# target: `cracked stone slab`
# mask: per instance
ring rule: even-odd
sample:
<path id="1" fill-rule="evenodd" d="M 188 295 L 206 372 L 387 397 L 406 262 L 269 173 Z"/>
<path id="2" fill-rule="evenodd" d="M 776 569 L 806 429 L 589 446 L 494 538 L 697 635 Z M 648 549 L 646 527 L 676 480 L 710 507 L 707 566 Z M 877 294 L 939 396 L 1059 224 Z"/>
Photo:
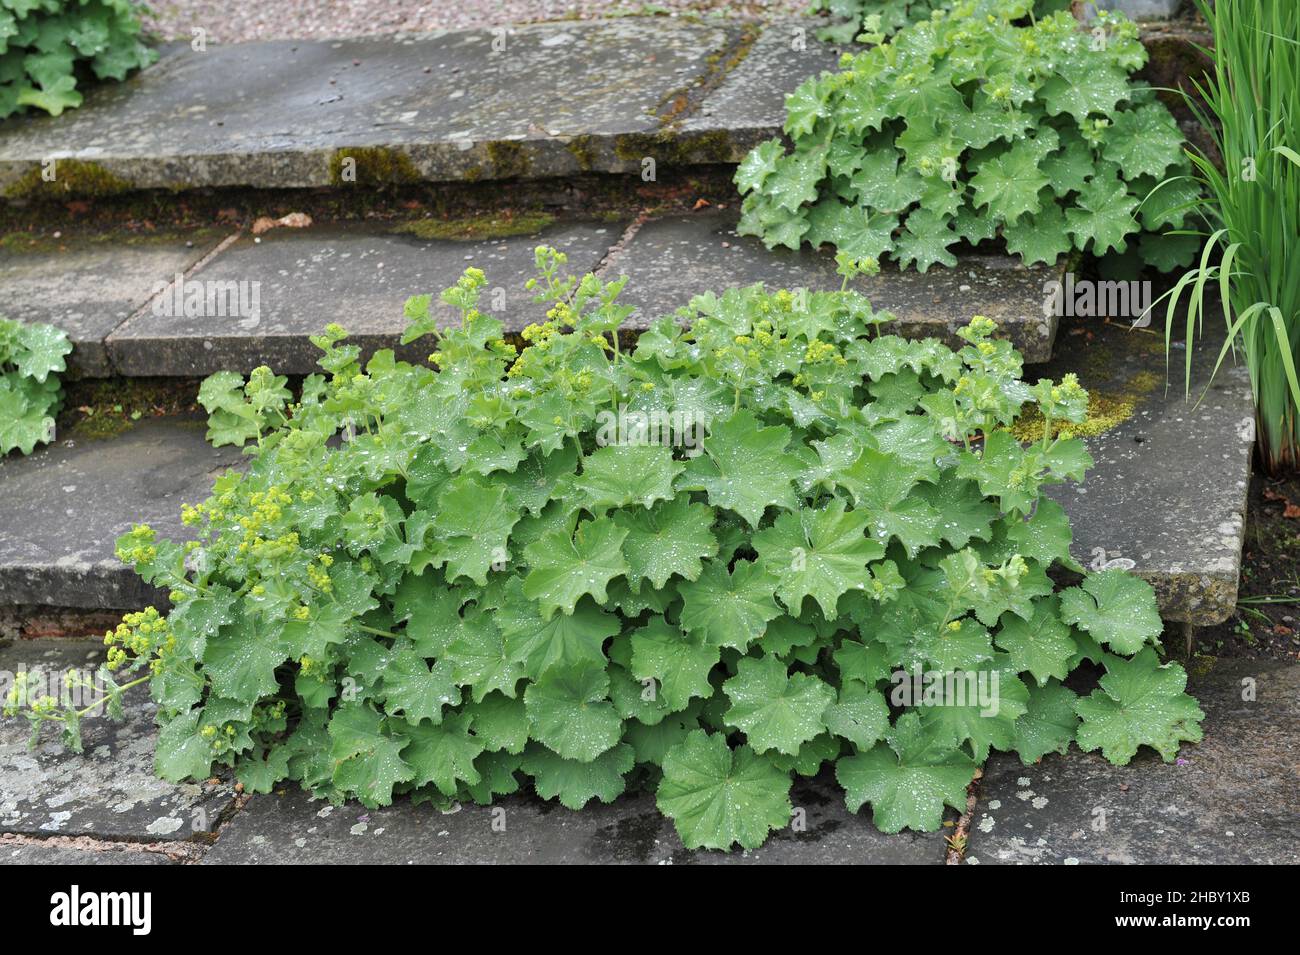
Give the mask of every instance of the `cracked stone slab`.
<path id="1" fill-rule="evenodd" d="M 942 864 L 945 847 L 940 833 L 886 835 L 877 831 L 866 814 L 849 814 L 839 787 L 826 776 L 796 782 L 791 801 L 806 812 L 805 831 L 780 830 L 756 851 L 728 853 L 685 850 L 670 821 L 660 814 L 650 794 L 627 795 L 608 805 L 593 801 L 577 813 L 525 794 L 501 799 L 493 807 L 463 806 L 450 813 L 404 801 L 380 810 L 367 810 L 354 802 L 338 806 L 312 801 L 298 789 L 255 798 L 229 823 L 203 860 L 204 864 L 285 863 L 292 864 L 524 863 L 529 864 L 694 864 L 743 863 L 796 864 Z"/>
<path id="2" fill-rule="evenodd" d="M 181 43 L 168 48 L 158 63 L 123 82 L 96 88 L 81 107 L 53 120 L 28 117 L 0 126 L 0 192 L 13 197 L 45 189 L 40 163 L 49 158 L 74 159 L 116 178 L 120 188 L 311 187 L 350 182 L 338 161 L 348 149 L 369 148 L 373 152 L 357 160 L 357 182 L 447 181 L 637 171 L 647 141 L 673 144 L 662 124 L 694 88 L 714 86 L 749 28 L 736 23 L 703 23 L 663 18 L 633 17 L 587 22 L 559 22 L 487 29 L 387 35 L 323 41 L 287 40 L 212 46 L 200 53 Z M 725 126 L 720 125 L 694 147 L 664 150 L 676 161 L 728 161 Z M 77 187 L 72 174 L 57 190 Z"/>
<path id="3" fill-rule="evenodd" d="M 1016 757 L 997 753 L 986 768 L 979 804 L 972 823 L 967 860 L 987 864 L 1298 864 L 1300 859 L 1295 833 L 1297 818 L 1296 795 L 1300 790 L 1300 664 L 1255 659 L 1222 660 L 1198 676 L 1194 663 L 1189 689 L 1206 713 L 1203 742 L 1181 747 L 1178 764 L 1164 764 L 1155 752 L 1144 747 L 1127 767 L 1115 767 L 1096 754 L 1050 754 L 1037 765 L 1025 768 Z"/>
<path id="4" fill-rule="evenodd" d="M 308 340 L 332 321 L 343 325 L 367 354 L 379 348 L 397 348 L 400 357 L 423 361 L 431 350 L 430 339 L 399 349 L 398 342 L 407 322 L 402 309 L 408 296 L 432 292 L 435 306 L 448 322 L 460 320 L 457 312 L 437 300 L 438 293 L 453 284 L 469 265 L 484 269 L 489 283 L 483 294 L 484 309 L 503 321 L 511 332 L 544 318 L 523 283 L 534 274 L 533 249 L 540 244 L 550 244 L 569 255 L 568 269 L 577 274 L 593 269 L 622 232 L 619 224 L 576 224 L 547 228 L 533 235 L 469 241 L 429 240 L 367 228 L 329 227 L 274 231 L 260 237 L 242 236 L 186 279 L 187 288 L 242 288 L 244 308 L 202 309 L 236 314 L 185 316 L 173 306 L 147 310 L 121 327 L 107 339 L 113 368 L 125 376 L 206 375 L 225 368 L 246 372 L 264 363 L 283 375 L 315 372 L 320 351 Z M 161 297 L 174 304 L 174 293 Z"/>
<path id="5" fill-rule="evenodd" d="M 0 865 L 170 865 L 175 863 L 164 854 L 144 851 L 111 849 L 97 850 L 81 849 L 57 845 L 25 844 L 13 844 L 0 842 Z"/>
<path id="6" fill-rule="evenodd" d="M 769 23 L 742 58 L 704 98 L 679 128 L 684 136 L 705 136 L 725 133 L 725 141 L 731 148 L 730 160 L 739 162 L 750 148 L 780 132 L 786 119 L 785 98 L 807 79 L 837 69 L 841 49 L 816 40 L 815 32 L 825 21 L 804 18 L 786 18 Z"/>
<path id="7" fill-rule="evenodd" d="M 611 260 L 607 272 L 630 276 L 621 301 L 638 307 L 631 321 L 641 327 L 687 303 L 695 295 L 763 281 L 770 289 L 804 287 L 814 290 L 839 289 L 833 254 L 809 250 L 767 249 L 754 237 L 736 235 L 734 209 L 660 218 L 646 222 L 619 256 Z M 924 274 L 911 270 L 887 269 L 876 276 L 857 279 L 853 285 L 870 299 L 875 309 L 892 311 L 897 320 L 884 328 L 911 338 L 936 337 L 961 345 L 954 333 L 978 313 L 998 321 L 999 335 L 1012 341 L 1030 363 L 1049 359 L 1058 322 L 1054 314 L 1044 315 L 1044 286 L 1058 277 L 1056 269 L 1040 266 L 1026 268 L 1008 257 L 973 255 L 960 259 L 956 269 L 935 268 Z"/>
<path id="8" fill-rule="evenodd" d="M 161 595 L 114 558 L 114 540 L 134 523 L 150 523 L 161 536 L 179 540 L 192 536 L 180 521 L 180 505 L 207 499 L 215 476 L 244 460 L 236 448 L 213 449 L 204 441 L 204 424 L 198 419 L 146 419 L 119 436 L 100 440 L 68 440 L 39 449 L 26 458 L 10 457 L 0 460 L 0 604 L 31 604 L 90 609 L 133 608 L 158 600 Z"/>
<path id="9" fill-rule="evenodd" d="M 104 377 L 112 374 L 104 341 L 110 333 L 150 300 L 159 284 L 169 283 L 195 263 L 216 243 L 211 235 L 205 234 L 132 244 L 121 242 L 71 242 L 54 251 L 0 253 L 0 286 L 6 290 L 0 310 L 8 319 L 51 324 L 66 331 L 75 350 L 67 358 L 69 371 L 90 377 Z"/>
<path id="10" fill-rule="evenodd" d="M 29 731 L 25 719 L 0 719 L 0 832 L 40 836 L 91 836 L 147 842 L 187 840 L 214 830 L 221 814 L 233 803 L 234 793 L 226 784 L 169 784 L 154 776 L 155 708 L 144 685 L 127 692 L 123 721 L 114 721 L 102 716 L 82 720 L 84 753 L 63 750 L 50 726 L 44 729 L 41 743 L 34 752 L 28 748 Z M 104 648 L 98 641 L 49 639 L 13 642 L 0 650 L 0 674 L 8 680 L 20 670 L 62 673 L 70 669 L 95 670 L 104 659 Z"/>
<path id="11" fill-rule="evenodd" d="M 1173 349 L 1167 389 L 1163 336 L 1096 322 L 1078 322 L 1059 340 L 1057 360 L 1033 372 L 1053 379 L 1074 370 L 1105 412 L 1122 419 L 1115 427 L 1085 441 L 1096 463 L 1081 486 L 1066 483 L 1045 490 L 1065 507 L 1074 528 L 1073 554 L 1083 565 L 1098 569 L 1109 565 L 1131 569 L 1154 585 L 1164 619 L 1208 626 L 1229 618 L 1236 604 L 1254 440 L 1253 404 L 1246 367 L 1227 361 L 1202 397 L 1222 341 L 1210 335 L 1193 349 L 1192 401 L 1184 399 L 1183 349 Z M 1220 328 L 1210 316 L 1205 329 Z"/>

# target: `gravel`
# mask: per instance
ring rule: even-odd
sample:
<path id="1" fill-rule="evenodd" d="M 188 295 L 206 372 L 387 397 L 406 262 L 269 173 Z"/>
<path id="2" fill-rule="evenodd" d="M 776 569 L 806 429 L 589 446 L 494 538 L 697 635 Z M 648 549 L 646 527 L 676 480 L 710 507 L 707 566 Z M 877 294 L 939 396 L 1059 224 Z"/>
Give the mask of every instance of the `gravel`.
<path id="1" fill-rule="evenodd" d="M 380 33 L 472 28 L 548 20 L 589 19 L 615 15 L 641 14 L 768 17 L 803 13 L 810 0 L 658 0 L 654 3 L 626 2 L 622 0 L 150 0 L 150 11 L 142 17 L 146 29 L 162 40 L 191 40 L 193 28 L 203 28 L 209 41 L 223 43 L 284 38 L 324 39 Z"/>

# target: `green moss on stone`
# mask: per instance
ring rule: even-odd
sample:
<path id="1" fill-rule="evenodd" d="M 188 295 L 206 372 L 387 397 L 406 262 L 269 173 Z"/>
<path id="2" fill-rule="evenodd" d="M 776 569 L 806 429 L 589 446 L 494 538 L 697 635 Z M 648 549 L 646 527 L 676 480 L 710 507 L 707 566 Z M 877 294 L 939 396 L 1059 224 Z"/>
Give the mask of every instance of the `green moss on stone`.
<path id="1" fill-rule="evenodd" d="M 499 179 L 521 177 L 526 175 L 531 165 L 531 161 L 521 143 L 510 141 L 495 141 L 486 143 L 486 149 L 492 168 L 494 177 Z"/>
<path id="2" fill-rule="evenodd" d="M 132 429 L 139 421 L 164 416 L 183 416 L 195 412 L 198 381 L 188 379 L 140 379 L 111 378 L 67 382 L 64 408 L 59 419 L 59 433 L 86 440 L 97 440 L 115 437 Z"/>
<path id="3" fill-rule="evenodd" d="M 1152 371 L 1140 371 L 1118 388 L 1106 390 L 1090 389 L 1087 416 L 1081 423 L 1053 422 L 1053 437 L 1067 431 L 1075 436 L 1084 438 L 1095 437 L 1116 427 L 1131 418 L 1139 404 L 1159 387 L 1162 381 L 1162 377 Z M 1032 408 L 1020 416 L 1012 428 L 1012 432 L 1021 442 L 1032 442 L 1042 440 L 1045 422 L 1037 408 Z"/>
<path id="4" fill-rule="evenodd" d="M 110 172 L 97 163 L 68 158 L 54 160 L 54 179 L 46 181 L 43 174 L 45 166 L 37 165 L 4 190 L 5 197 L 13 199 L 63 200 L 69 198 L 99 198 L 117 195 L 131 190 L 133 186 L 129 181 Z"/>
<path id="5" fill-rule="evenodd" d="M 732 145 L 730 137 L 722 130 L 686 137 L 668 130 L 653 134 L 636 133 L 620 135 L 615 142 L 615 153 L 621 159 L 631 162 L 638 162 L 645 157 L 651 157 L 659 164 L 679 166 L 700 163 L 722 163 L 732 161 Z"/>
<path id="6" fill-rule="evenodd" d="M 344 161 L 351 158 L 354 162 L 355 183 L 365 185 L 396 184 L 409 184 L 421 181 L 421 175 L 407 154 L 385 147 L 346 147 L 335 151 L 330 158 L 330 182 L 334 185 L 352 184 L 353 180 L 344 179 Z"/>
<path id="7" fill-rule="evenodd" d="M 422 239 L 466 240 L 480 240 L 534 234 L 552 225 L 556 221 L 554 216 L 544 211 L 509 215 L 485 215 L 449 220 L 426 218 L 403 223 L 392 229 L 395 233 L 412 235 Z"/>
<path id="8" fill-rule="evenodd" d="M 590 171 L 594 166 L 595 158 L 595 151 L 593 145 L 593 138 L 589 135 L 581 135 L 572 138 L 566 145 L 566 149 L 574 156 L 580 171 Z"/>

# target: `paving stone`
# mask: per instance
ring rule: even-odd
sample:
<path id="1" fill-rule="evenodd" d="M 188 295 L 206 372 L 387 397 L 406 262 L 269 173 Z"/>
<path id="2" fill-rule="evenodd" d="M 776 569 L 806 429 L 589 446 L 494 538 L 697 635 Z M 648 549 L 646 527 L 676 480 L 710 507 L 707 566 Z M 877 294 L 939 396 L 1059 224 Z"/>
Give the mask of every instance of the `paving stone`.
<path id="1" fill-rule="evenodd" d="M 236 448 L 211 449 L 204 441 L 204 424 L 196 419 L 143 420 L 130 430 L 111 439 L 66 441 L 39 449 L 26 458 L 10 457 L 0 460 L 0 605 L 29 604 L 91 609 L 136 608 L 161 597 L 114 557 L 114 540 L 134 523 L 150 523 L 164 538 L 185 539 L 190 534 L 180 521 L 180 505 L 207 499 L 214 477 L 244 459 Z"/>
<path id="2" fill-rule="evenodd" d="M 1072 552 L 1087 567 L 1118 566 L 1133 570 L 1154 585 L 1164 619 L 1200 625 L 1220 623 L 1231 615 L 1236 602 L 1254 438 L 1252 402 L 1246 367 L 1227 363 L 1198 404 L 1221 344 L 1212 337 L 1217 319 L 1208 317 L 1204 326 L 1212 335 L 1195 347 L 1192 401 L 1184 400 L 1182 351 L 1175 349 L 1167 392 L 1163 336 L 1096 322 L 1077 321 L 1069 327 L 1086 334 L 1063 334 L 1057 360 L 1030 373 L 1055 378 L 1074 370 L 1104 415 L 1127 419 L 1086 442 L 1096 464 L 1082 485 L 1058 485 L 1046 491 L 1067 510 L 1075 530 Z"/>
<path id="3" fill-rule="evenodd" d="M 1168 19 L 1177 14 L 1179 8 L 1182 4 L 1182 0 L 1097 0 L 1082 10 L 1084 16 L 1091 21 L 1099 10 L 1117 11 L 1134 20 Z"/>
<path id="4" fill-rule="evenodd" d="M 817 41 L 815 32 L 822 22 L 803 18 L 790 18 L 771 22 L 761 33 L 740 62 L 727 72 L 719 85 L 706 96 L 678 129 L 683 138 L 710 136 L 729 144 L 731 161 L 740 161 L 749 149 L 779 132 L 785 121 L 785 97 L 809 77 L 837 68 L 841 49 Z"/>
<path id="5" fill-rule="evenodd" d="M 484 269 L 490 284 L 483 297 L 484 307 L 515 331 L 543 317 L 523 283 L 534 274 L 533 249 L 546 243 L 570 254 L 569 269 L 578 274 L 593 269 L 623 231 L 618 224 L 579 224 L 548 228 L 534 235 L 475 241 L 423 240 L 407 235 L 343 227 L 275 230 L 259 238 L 243 236 L 186 279 L 188 283 L 243 283 L 245 309 L 222 309 L 235 314 L 189 316 L 148 311 L 127 322 L 107 340 L 114 369 L 128 376 L 209 374 L 224 369 L 247 371 L 266 363 L 278 373 L 305 374 L 315 371 L 320 351 L 308 340 L 332 321 L 343 325 L 366 351 L 396 346 L 406 325 L 402 306 L 411 294 L 430 293 L 447 321 L 459 321 L 458 313 L 437 301 L 437 293 L 449 286 L 471 265 Z M 399 350 L 401 357 L 423 361 L 431 349 L 428 339 Z M 500 306 L 492 298 L 499 288 Z"/>
<path id="6" fill-rule="evenodd" d="M 987 765 L 966 859 L 981 863 L 1300 864 L 1300 849 L 1295 838 L 1297 794 L 1300 790 L 1300 664 L 1255 659 L 1222 660 L 1199 677 L 1194 668 L 1189 688 L 1206 714 L 1203 742 L 1181 748 L 1178 764 L 1167 764 L 1145 747 L 1126 768 L 1113 766 L 1096 754 L 1048 755 L 1037 765 L 1025 768 L 1018 759 L 1000 753 Z M 1243 693 L 1252 684 L 1255 699 L 1243 700 Z"/>
<path id="7" fill-rule="evenodd" d="M 0 719 L 0 832 L 47 836 L 93 835 L 102 838 L 154 842 L 182 840 L 214 829 L 222 812 L 233 802 L 233 791 L 224 785 L 166 783 L 154 776 L 155 708 L 144 685 L 127 692 L 124 719 L 117 722 L 101 716 L 82 720 L 83 754 L 63 750 L 50 726 L 45 728 L 42 742 L 34 752 L 28 749 L 29 731 L 25 720 Z M 96 669 L 104 658 L 104 647 L 97 641 L 48 639 L 14 642 L 0 649 L 0 674 L 7 684 L 20 669 L 62 673 L 69 669 Z"/>
<path id="8" fill-rule="evenodd" d="M 11 844 L 0 841 L 0 865 L 166 865 L 175 864 L 167 856 L 160 853 L 123 849 L 88 850 L 62 846 L 31 844 Z"/>
<path id="9" fill-rule="evenodd" d="M 867 815 L 849 814 L 834 780 L 822 776 L 814 781 L 798 781 L 792 794 L 793 804 L 806 810 L 806 831 L 799 833 L 786 830 L 774 834 L 761 848 L 750 852 L 690 852 L 683 847 L 671 823 L 658 812 L 651 794 L 627 795 L 608 805 L 592 802 L 577 813 L 523 794 L 501 800 L 493 807 L 464 806 L 452 813 L 403 801 L 381 810 L 367 810 L 354 802 L 337 807 L 311 800 L 295 787 L 281 795 L 257 796 L 231 820 L 203 860 L 204 864 L 278 863 L 283 864 L 418 863 L 665 864 L 767 863 L 772 864 L 942 864 L 945 847 L 940 833 L 887 835 L 877 832 Z M 505 832 L 493 830 L 494 808 L 505 824 Z"/>
<path id="10" fill-rule="evenodd" d="M 80 108 L 55 119 L 39 117 L 9 123 L 0 134 L 0 191 L 12 196 L 76 188 L 76 168 L 48 188 L 40 176 L 40 161 L 57 157 L 93 164 L 94 184 L 103 187 L 103 172 L 117 178 L 120 187 L 185 189 L 209 186 L 306 187 L 348 182 L 337 151 L 357 148 L 357 181 L 471 180 L 562 175 L 582 171 L 637 172 L 645 143 L 658 139 L 665 114 L 693 87 L 715 83 L 739 47 L 744 27 L 737 22 L 703 23 L 661 18 L 633 17 L 581 23 L 563 22 L 494 29 L 392 35 L 321 41 L 288 40 L 212 46 L 202 53 L 177 43 L 154 66 L 123 82 L 94 89 Z M 724 161 L 730 153 L 722 128 L 708 141 L 713 156 L 675 150 L 674 159 Z"/>
<path id="11" fill-rule="evenodd" d="M 171 283 L 177 273 L 184 272 L 214 245 L 213 236 L 206 234 L 135 244 L 120 242 L 69 243 L 56 251 L 0 253 L 0 286 L 6 290 L 0 313 L 11 319 L 52 324 L 66 331 L 75 349 L 68 358 L 69 371 L 86 376 L 106 376 L 112 374 L 104 342 L 109 333 L 150 300 L 158 283 Z"/>
<path id="12" fill-rule="evenodd" d="M 610 261 L 609 272 L 631 277 L 621 300 L 639 307 L 632 320 L 641 326 L 686 304 L 693 295 L 762 281 L 770 288 L 839 289 L 842 279 L 836 274 L 833 253 L 811 251 L 767 250 L 757 238 L 737 236 L 735 210 L 666 217 L 645 223 L 620 256 Z M 1055 315 L 1044 315 L 1044 286 L 1058 276 L 1055 270 L 1043 266 L 1026 268 L 1007 257 L 975 255 L 960 260 L 955 269 L 935 268 L 926 273 L 890 269 L 855 283 L 877 309 L 891 311 L 899 320 L 885 328 L 914 338 L 936 336 L 960 345 L 954 333 L 978 313 L 998 321 L 1001 334 L 1015 343 L 1030 363 L 1050 357 L 1057 321 Z"/>

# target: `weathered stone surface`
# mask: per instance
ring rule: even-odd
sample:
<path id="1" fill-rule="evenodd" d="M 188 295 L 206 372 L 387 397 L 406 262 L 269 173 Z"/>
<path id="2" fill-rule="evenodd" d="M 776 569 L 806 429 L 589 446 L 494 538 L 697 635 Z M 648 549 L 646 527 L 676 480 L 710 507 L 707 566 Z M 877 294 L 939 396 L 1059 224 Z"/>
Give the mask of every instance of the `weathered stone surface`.
<path id="1" fill-rule="evenodd" d="M 0 126 L 0 191 L 11 196 L 77 188 L 74 181 L 46 185 L 40 178 L 40 161 L 56 156 L 93 164 L 97 186 L 106 172 L 127 188 L 224 186 L 307 187 L 348 182 L 338 159 L 352 149 L 359 183 L 553 176 L 583 171 L 627 172 L 639 169 L 645 143 L 658 137 L 678 102 L 728 64 L 745 28 L 737 23 L 691 23 L 680 20 L 635 17 L 582 23 L 545 23 L 499 30 L 441 31 L 329 41 L 275 41 L 210 47 L 203 53 L 178 44 L 154 66 L 121 84 L 107 84 L 88 95 L 82 107 L 55 119 L 27 118 Z M 732 153 L 720 128 L 698 142 L 714 155 L 692 155 L 692 148 L 672 150 L 674 161 L 719 161 Z"/>
<path id="2" fill-rule="evenodd" d="M 1167 391 L 1163 336 L 1095 322 L 1071 326 L 1093 334 L 1063 336 L 1056 360 L 1033 373 L 1054 378 L 1073 370 L 1094 394 L 1094 406 L 1102 415 L 1122 420 L 1115 427 L 1086 441 L 1096 464 L 1082 486 L 1060 484 L 1046 491 L 1066 508 L 1074 528 L 1073 554 L 1088 567 L 1119 566 L 1130 568 L 1154 585 L 1164 619 L 1207 626 L 1227 619 L 1235 605 L 1243 539 L 1254 434 L 1252 403 L 1246 368 L 1227 362 L 1200 402 L 1220 345 L 1211 337 L 1195 346 L 1192 400 L 1184 399 L 1181 350 L 1174 350 Z M 1217 320 L 1210 317 L 1204 326 L 1211 330 Z"/>
<path id="3" fill-rule="evenodd" d="M 1137 20 L 1167 19 L 1175 15 L 1182 4 L 1182 0 L 1095 0 L 1095 3 L 1083 8 L 1084 17 L 1092 20 L 1097 10 L 1106 10 L 1120 12 L 1132 19 Z"/>
<path id="4" fill-rule="evenodd" d="M 1295 832 L 1300 776 L 1300 665 L 1264 660 L 1238 659 L 1219 662 L 1199 679 L 1194 671 L 1189 688 L 1206 713 L 1203 742 L 1182 747 L 1178 764 L 1164 764 L 1152 750 L 1143 749 L 1127 767 L 1115 767 L 1096 754 L 1048 755 L 1037 766 L 1023 767 L 1017 758 L 998 754 L 988 765 L 971 831 L 967 860 L 983 863 L 1300 864 Z M 1243 700 L 1243 692 L 1253 683 L 1254 700 Z"/>
<path id="5" fill-rule="evenodd" d="M 281 795 L 257 796 L 233 818 L 202 862 L 206 864 L 278 863 L 299 864 L 519 863 L 674 864 L 760 863 L 781 864 L 941 864 L 945 845 L 940 833 L 887 835 L 877 832 L 867 815 L 849 814 L 834 780 L 798 781 L 792 794 L 793 804 L 806 810 L 806 832 L 776 832 L 762 848 L 749 852 L 688 852 L 649 794 L 627 795 L 608 805 L 592 802 L 577 813 L 523 794 L 501 800 L 495 807 L 466 806 L 447 814 L 427 805 L 415 807 L 404 801 L 382 810 L 367 810 L 354 802 L 338 807 L 312 801 L 295 788 Z M 506 831 L 493 830 L 494 808 Z"/>
<path id="6" fill-rule="evenodd" d="M 36 835 L 94 835 L 102 838 L 154 842 L 181 840 L 212 831 L 234 795 L 225 785 L 165 783 L 154 776 L 155 708 L 144 685 L 127 692 L 125 719 L 119 722 L 100 716 L 82 719 L 83 753 L 64 750 L 50 727 L 45 728 L 42 742 L 35 751 L 28 750 L 28 726 L 22 719 L 0 719 L 0 832 Z M 21 670 L 62 673 L 70 669 L 95 670 L 105 657 L 102 643 L 80 640 L 37 640 L 13 642 L 0 650 L 0 671 L 6 678 Z"/>
<path id="7" fill-rule="evenodd" d="M 836 274 L 833 254 L 812 251 L 766 250 L 758 239 L 736 235 L 734 210 L 662 218 L 647 222 L 607 270 L 611 275 L 626 274 L 630 280 L 621 300 L 639 307 L 631 321 L 641 326 L 686 304 L 693 295 L 762 281 L 770 288 L 839 289 L 842 279 Z M 1013 341 L 1031 363 L 1049 358 L 1058 319 L 1044 315 L 1044 285 L 1056 278 L 1056 270 L 1043 267 L 1026 268 L 1006 257 L 970 256 L 953 269 L 934 268 L 925 274 L 889 269 L 855 284 L 877 309 L 891 311 L 898 320 L 885 328 L 915 338 L 933 336 L 960 344 L 953 333 L 978 313 L 998 321 L 1001 335 Z"/>
<path id="8" fill-rule="evenodd" d="M 198 420 L 158 420 L 145 420 L 121 436 L 97 441 L 67 441 L 39 449 L 27 458 L 10 457 L 0 461 L 0 604 L 31 604 L 88 609 L 138 607 L 160 596 L 114 557 L 114 540 L 134 523 L 150 523 L 164 538 L 185 539 L 190 535 L 180 521 L 180 504 L 199 502 L 209 495 L 213 478 L 243 459 L 236 448 L 213 449 L 204 442 L 204 425 Z"/>
<path id="9" fill-rule="evenodd" d="M 170 283 L 208 251 L 215 242 L 209 234 L 136 244 L 121 242 L 70 243 L 58 251 L 0 253 L 0 286 L 6 290 L 0 313 L 11 319 L 52 324 L 66 331 L 75 349 L 67 359 L 70 371 L 87 376 L 107 376 L 111 373 L 104 341 L 108 334 L 150 300 L 158 283 Z"/>
<path id="10" fill-rule="evenodd" d="M 568 269 L 579 274 L 594 268 L 622 231 L 618 224 L 552 227 L 534 235 L 475 241 L 422 240 L 411 236 L 339 227 L 273 231 L 259 238 L 244 236 L 189 277 L 187 283 L 245 283 L 246 304 L 259 306 L 237 315 L 188 316 L 145 312 L 115 331 L 106 344 L 115 369 L 125 375 L 204 375 L 227 368 L 246 372 L 265 363 L 278 373 L 305 374 L 315 371 L 320 352 L 308 339 L 333 321 L 344 326 L 368 353 L 383 347 L 396 348 L 407 322 L 402 309 L 408 296 L 433 292 L 436 308 L 449 321 L 460 320 L 457 312 L 436 300 L 438 292 L 454 283 L 469 265 L 485 270 L 489 284 L 482 297 L 484 307 L 514 331 L 544 318 L 523 283 L 534 274 L 533 249 L 546 243 L 570 254 Z M 431 350 L 429 339 L 399 350 L 401 357 L 423 361 Z"/>
<path id="11" fill-rule="evenodd" d="M 114 849 L 92 850 L 62 846 L 35 844 L 10 844 L 0 841 L 0 865 L 166 865 L 175 864 L 165 854 L 127 849 Z"/>
<path id="12" fill-rule="evenodd" d="M 730 148 L 729 159 L 738 162 L 751 147 L 780 132 L 785 120 L 785 97 L 808 78 L 837 68 L 840 50 L 815 39 L 815 31 L 822 22 L 801 18 L 792 18 L 770 22 L 736 64 L 732 64 L 717 87 L 709 92 L 679 128 L 681 137 L 713 136 Z"/>

